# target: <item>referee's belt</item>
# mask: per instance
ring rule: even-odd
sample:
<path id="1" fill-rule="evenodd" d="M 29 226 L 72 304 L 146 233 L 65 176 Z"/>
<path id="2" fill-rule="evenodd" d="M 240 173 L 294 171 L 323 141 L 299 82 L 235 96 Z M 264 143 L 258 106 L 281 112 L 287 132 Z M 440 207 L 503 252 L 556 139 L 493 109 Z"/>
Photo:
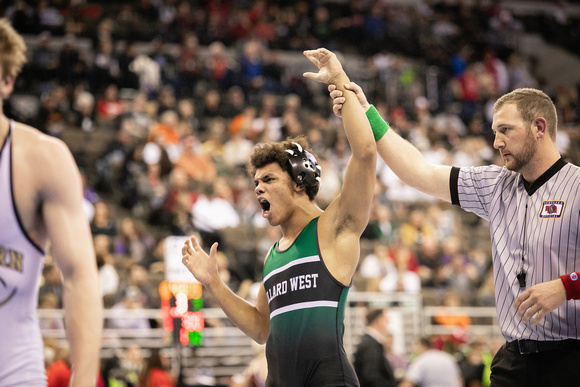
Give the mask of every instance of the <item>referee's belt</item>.
<path id="1" fill-rule="evenodd" d="M 507 347 L 521 354 L 541 353 L 540 352 L 556 350 L 565 348 L 576 347 L 580 346 L 580 340 L 572 339 L 563 340 L 559 341 L 539 341 L 523 339 L 522 340 L 518 340 L 507 342 Z"/>

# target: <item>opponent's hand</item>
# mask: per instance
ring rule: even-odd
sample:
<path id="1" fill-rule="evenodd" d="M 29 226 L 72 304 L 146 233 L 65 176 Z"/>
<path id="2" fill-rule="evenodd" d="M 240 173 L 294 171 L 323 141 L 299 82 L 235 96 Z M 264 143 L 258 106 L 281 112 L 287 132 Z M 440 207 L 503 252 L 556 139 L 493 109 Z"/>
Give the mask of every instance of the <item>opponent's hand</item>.
<path id="1" fill-rule="evenodd" d="M 533 286 L 519 295 L 514 303 L 514 307 L 517 311 L 519 316 L 522 318 L 522 322 L 527 323 L 531 320 L 532 327 L 537 325 L 546 315 L 560 306 L 566 301 L 566 291 L 560 278 L 552 281 L 541 283 Z"/>
<path id="2" fill-rule="evenodd" d="M 333 100 L 333 112 L 337 117 L 341 117 L 341 110 L 343 105 L 345 101 L 345 97 L 343 96 L 343 92 L 339 89 L 334 84 L 330 84 L 328 88 L 330 96 Z M 348 90 L 355 92 L 357 99 L 363 108 L 365 112 L 370 108 L 370 104 L 367 99 L 361 87 L 357 84 L 353 82 L 349 82 L 343 86 Z"/>
<path id="3" fill-rule="evenodd" d="M 329 84 L 340 75 L 344 73 L 342 66 L 340 62 L 334 53 L 324 48 L 320 48 L 315 50 L 307 50 L 302 53 L 319 69 L 319 73 L 307 72 L 302 75 L 305 77 L 323 83 Z"/>
<path id="4" fill-rule="evenodd" d="M 187 240 L 182 248 L 182 262 L 200 283 L 206 287 L 219 278 L 219 274 L 216 256 L 218 242 L 214 243 L 211 247 L 209 256 L 202 248 L 194 236 Z"/>

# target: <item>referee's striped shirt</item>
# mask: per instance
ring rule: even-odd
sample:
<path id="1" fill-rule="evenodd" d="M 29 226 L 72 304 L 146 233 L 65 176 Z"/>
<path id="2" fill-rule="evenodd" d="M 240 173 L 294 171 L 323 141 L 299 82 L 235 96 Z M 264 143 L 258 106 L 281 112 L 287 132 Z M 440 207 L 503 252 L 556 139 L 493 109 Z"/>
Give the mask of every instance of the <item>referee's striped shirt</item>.
<path id="1" fill-rule="evenodd" d="M 580 168 L 561 159 L 531 185 L 526 183 L 521 174 L 496 166 L 452 168 L 450 184 L 452 203 L 489 221 L 492 247 L 497 314 L 501 330 L 506 340 L 527 339 L 544 341 L 561 340 L 571 338 L 580 339 L 580 301 L 570 300 L 549 314 L 536 326 L 523 323 L 513 307 L 516 297 L 523 291 L 536 284 L 556 279 L 561 275 L 580 270 L 580 238 L 579 234 L 580 218 Z M 526 287 L 522 289 L 516 277 L 522 266 L 527 275 Z"/>

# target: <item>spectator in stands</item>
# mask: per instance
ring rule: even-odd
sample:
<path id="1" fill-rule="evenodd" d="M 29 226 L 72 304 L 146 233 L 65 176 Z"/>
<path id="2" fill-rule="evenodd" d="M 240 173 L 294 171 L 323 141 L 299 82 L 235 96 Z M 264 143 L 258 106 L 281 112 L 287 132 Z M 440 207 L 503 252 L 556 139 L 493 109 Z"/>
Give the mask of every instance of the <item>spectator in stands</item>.
<path id="1" fill-rule="evenodd" d="M 115 237 L 117 234 L 117 228 L 114 219 L 111 214 L 109 204 L 103 201 L 98 201 L 100 202 L 95 203 L 95 211 L 93 219 L 90 225 L 93 236 L 95 235 L 102 234 L 106 235 L 110 237 Z"/>
<path id="2" fill-rule="evenodd" d="M 46 83 L 53 80 L 56 76 L 56 71 L 59 66 L 58 57 L 59 56 L 58 51 L 51 47 L 51 40 L 52 34 L 48 31 L 44 31 L 38 35 L 38 44 L 32 51 L 32 56 L 30 64 L 32 74 L 38 82 L 40 82 L 41 90 L 46 88 Z"/>
<path id="3" fill-rule="evenodd" d="M 111 239 L 108 235 L 102 234 L 96 234 L 93 239 L 98 270 L 100 289 L 100 293 L 104 301 L 105 307 L 111 307 L 116 298 L 119 287 L 120 277 L 115 264 L 115 259 L 112 253 Z"/>
<path id="4" fill-rule="evenodd" d="M 192 231 L 192 224 L 190 220 L 190 211 L 198 196 L 197 192 L 193 190 L 193 181 L 184 169 L 177 167 L 170 172 L 168 191 L 165 201 L 163 205 L 165 218 L 164 221 L 168 227 L 171 235 L 189 235 Z"/>
<path id="5" fill-rule="evenodd" d="M 445 279 L 441 277 L 441 250 L 438 241 L 433 237 L 429 237 L 424 239 L 417 252 L 417 257 L 419 266 L 418 273 L 421 279 L 422 288 L 437 288 L 445 285 Z"/>
<path id="6" fill-rule="evenodd" d="M 463 254 L 464 252 L 462 248 L 462 241 L 457 234 L 453 234 L 444 239 L 441 243 L 441 249 L 442 247 L 441 256 L 441 265 L 445 266 L 451 263 L 453 256 L 457 254 Z"/>
<path id="7" fill-rule="evenodd" d="M 136 331 L 136 334 L 147 335 L 151 327 L 148 318 L 133 314 L 145 308 L 145 296 L 137 286 L 129 286 L 126 290 L 121 300 L 112 306 L 111 311 L 114 311 L 113 317 L 106 320 L 105 326 L 111 329 L 130 329 Z"/>
<path id="8" fill-rule="evenodd" d="M 50 316 L 44 316 L 41 318 L 39 318 L 39 325 L 41 330 L 51 330 L 55 329 L 64 330 L 64 322 L 62 317 Z M 55 310 L 61 308 L 58 304 L 59 301 L 56 295 L 52 293 L 45 293 L 41 296 L 39 296 L 39 301 L 38 310 Z"/>
<path id="9" fill-rule="evenodd" d="M 130 145 L 134 146 L 145 141 L 149 135 L 149 129 L 153 124 L 153 120 L 147 109 L 148 109 L 148 103 L 147 94 L 144 92 L 139 92 L 128 102 L 126 111 L 121 117 L 120 130 L 127 132 L 131 137 Z"/>
<path id="10" fill-rule="evenodd" d="M 116 371 L 119 380 L 124 382 L 128 387 L 131 386 L 135 387 L 139 385 L 139 375 L 141 375 L 145 366 L 145 361 L 142 348 L 136 344 L 132 344 L 124 350 L 120 357 L 119 367 Z"/>
<path id="11" fill-rule="evenodd" d="M 464 382 L 464 387 L 482 387 L 484 386 L 483 382 L 485 366 L 483 357 L 485 348 L 485 345 L 483 341 L 476 340 L 467 344 L 462 356 L 458 362 Z"/>
<path id="12" fill-rule="evenodd" d="M 166 85 L 160 88 L 156 101 L 158 105 L 157 108 L 157 116 L 163 117 L 164 113 L 168 111 L 177 111 L 178 105 L 178 100 L 175 88 L 171 85 Z"/>
<path id="13" fill-rule="evenodd" d="M 394 250 L 394 259 L 396 270 L 394 271 L 389 271 L 384 278 L 382 278 L 379 284 L 379 289 L 383 292 L 401 292 L 411 294 L 418 294 L 421 290 L 421 281 L 417 272 L 411 270 L 410 266 L 413 261 L 416 262 L 416 259 L 413 254 L 412 250 L 408 247 L 401 245 Z"/>
<path id="14" fill-rule="evenodd" d="M 480 285 L 476 291 L 476 306 L 484 306 L 495 307 L 495 286 L 494 282 L 493 269 L 491 264 L 486 271 L 482 276 L 482 281 Z"/>
<path id="15" fill-rule="evenodd" d="M 144 156 L 147 164 L 155 164 L 161 162 L 161 156 L 166 155 L 173 164 L 179 159 L 181 150 L 178 145 L 180 142 L 182 137 L 182 133 L 180 133 L 179 116 L 175 110 L 166 110 L 160 117 L 159 122 L 153 125 L 149 133 L 148 142 L 145 146 L 144 151 L 147 152 L 147 147 L 151 150 L 158 148 L 154 158 L 148 158 L 146 153 Z"/>
<path id="16" fill-rule="evenodd" d="M 205 135 L 208 131 L 209 122 L 213 121 L 216 118 L 222 116 L 222 94 L 216 89 L 208 89 L 204 94 L 202 103 L 200 108 L 201 126 L 200 131 Z"/>
<path id="17" fill-rule="evenodd" d="M 224 44 L 220 41 L 215 41 L 208 46 L 209 55 L 205 60 L 203 64 L 203 72 L 204 78 L 210 80 L 216 88 L 223 92 L 227 90 L 234 85 L 235 79 L 235 75 L 232 61 L 229 57 Z"/>
<path id="18" fill-rule="evenodd" d="M 56 304 L 58 309 L 62 308 L 63 304 L 63 299 L 62 276 L 61 271 L 55 263 L 51 262 L 44 265 L 43 272 L 43 277 L 44 283 L 40 286 L 39 291 L 39 300 L 46 294 L 53 294 L 56 298 Z"/>
<path id="19" fill-rule="evenodd" d="M 254 145 L 254 143 L 245 137 L 245 133 L 241 131 L 233 133 L 230 130 L 230 134 L 225 142 L 223 154 L 226 167 L 232 172 L 236 170 L 243 169 Z"/>
<path id="20" fill-rule="evenodd" d="M 195 86 L 202 70 L 202 64 L 199 55 L 199 43 L 197 35 L 193 32 L 186 32 L 183 38 L 177 66 L 179 79 L 179 89 L 176 91 L 179 97 L 191 98 L 193 95 Z"/>
<path id="21" fill-rule="evenodd" d="M 250 131 L 252 127 L 253 122 L 256 117 L 258 112 L 256 106 L 249 105 L 244 107 L 243 111 L 234 116 L 229 125 L 228 131 L 230 135 L 241 133 L 244 137 L 250 138 L 251 133 Z"/>
<path id="22" fill-rule="evenodd" d="M 143 222 L 132 217 L 127 216 L 121 220 L 119 233 L 114 240 L 114 253 L 117 255 L 129 258 L 132 264 L 145 265 L 148 263 L 148 254 L 154 245 L 154 240 L 151 234 L 147 231 Z"/>
<path id="23" fill-rule="evenodd" d="M 204 185 L 196 201 L 191 210 L 192 221 L 196 229 L 200 231 L 206 240 L 206 244 L 211 245 L 210 241 L 221 240 L 220 231 L 229 227 L 237 227 L 240 222 L 239 216 L 232 204 L 227 200 L 219 196 L 219 188 L 220 182 L 224 179 L 217 179 L 212 182 Z"/>
<path id="24" fill-rule="evenodd" d="M 513 52 L 508 56 L 506 65 L 507 69 L 508 77 L 509 82 L 508 89 L 512 90 L 518 88 L 523 88 L 530 87 L 534 88 L 538 86 L 538 82 L 537 81 L 532 74 L 527 64 L 523 59 L 521 55 L 517 52 Z"/>
<path id="25" fill-rule="evenodd" d="M 463 293 L 466 297 L 473 297 L 474 293 L 474 285 L 478 282 L 480 273 L 470 260 L 468 256 L 462 253 L 459 253 L 452 256 L 451 261 L 449 264 L 443 266 L 441 273 L 448 287 Z"/>
<path id="26" fill-rule="evenodd" d="M 121 68 L 124 74 L 128 74 L 123 76 L 125 80 L 122 84 L 122 86 L 134 89 L 139 90 L 147 95 L 156 95 L 157 92 L 161 84 L 161 70 L 157 62 L 145 54 L 136 54 L 130 53 L 120 57 Z"/>
<path id="27" fill-rule="evenodd" d="M 66 126 L 66 117 L 69 112 L 69 103 L 67 98 L 66 91 L 63 86 L 53 85 L 41 95 L 41 106 L 38 115 L 39 130 L 52 136 L 57 137 L 61 137 L 62 133 Z"/>
<path id="28" fill-rule="evenodd" d="M 436 237 L 436 229 L 429 221 L 423 209 L 415 208 L 410 211 L 408 220 L 401 224 L 400 229 L 400 235 L 401 241 L 404 245 L 413 248 L 419 248 L 425 238 Z"/>
<path id="29" fill-rule="evenodd" d="M 162 351 L 157 348 L 151 348 L 149 357 L 147 358 L 144 370 L 140 378 L 142 380 L 140 385 L 144 387 L 174 387 L 175 376 L 170 373 L 169 368 L 169 363 L 168 358 L 163 355 Z"/>
<path id="30" fill-rule="evenodd" d="M 53 362 L 46 368 L 47 382 L 47 387 L 68 387 L 71 376 L 70 349 L 65 345 L 59 345 L 55 350 L 55 356 Z"/>
<path id="31" fill-rule="evenodd" d="M 222 117 L 218 116 L 208 121 L 207 131 L 202 144 L 204 152 L 210 155 L 219 171 L 224 169 L 224 153 L 223 155 L 224 147 L 224 140 L 226 139 L 227 129 L 226 122 Z"/>
<path id="32" fill-rule="evenodd" d="M 428 386 L 436 386 L 459 387 L 463 385 L 461 373 L 456 360 L 453 356 L 440 350 L 434 349 L 429 338 L 425 337 L 416 338 L 413 344 L 416 357 L 411 363 L 407 371 L 403 380 L 398 387 L 412 387 L 417 385 Z"/>
<path id="33" fill-rule="evenodd" d="M 102 96 L 97 100 L 97 117 L 102 125 L 110 124 L 117 118 L 126 112 L 126 103 L 120 98 L 117 84 L 111 83 L 106 86 Z"/>
<path id="34" fill-rule="evenodd" d="M 386 309 L 370 309 L 366 315 L 366 326 L 365 333 L 357 347 L 354 356 L 353 364 L 361 387 L 395 387 L 396 383 L 393 369 L 386 356 L 386 352 L 385 343 L 389 328 L 389 321 Z"/>
<path id="35" fill-rule="evenodd" d="M 98 36 L 98 48 L 95 54 L 91 68 L 91 89 L 94 93 L 99 94 L 103 92 L 105 88 L 112 84 L 116 84 L 120 76 L 120 71 L 118 59 L 114 51 L 113 42 L 110 36 L 107 36 L 110 32 L 105 29 L 103 36 Z M 103 26 L 107 26 L 106 22 Z"/>
<path id="36" fill-rule="evenodd" d="M 242 87 L 250 96 L 255 96 L 259 90 L 263 87 L 265 82 L 264 75 L 264 69 L 263 54 L 264 48 L 260 42 L 254 39 L 248 40 L 244 43 L 242 52 L 240 58 L 239 56 L 241 83 Z"/>
<path id="37" fill-rule="evenodd" d="M 86 90 L 82 90 L 77 94 L 73 103 L 73 108 L 72 112 L 73 116 L 73 125 L 86 132 L 93 132 L 96 128 L 96 121 L 95 99 L 92 93 Z"/>
<path id="38" fill-rule="evenodd" d="M 124 263 L 125 267 L 124 269 L 125 274 L 118 290 L 116 300 L 120 301 L 126 296 L 128 292 L 132 292 L 136 287 L 140 292 L 141 301 L 145 308 L 149 309 L 159 307 L 160 302 L 159 301 L 158 290 L 154 288 L 149 280 L 150 275 L 148 269 L 144 266 L 140 264 L 136 264 L 125 261 Z"/>
<path id="39" fill-rule="evenodd" d="M 342 172 L 334 165 L 322 157 L 319 160 L 320 167 L 325 171 L 323 176 L 321 176 L 321 188 L 316 200 L 317 204 L 322 208 L 326 208 L 339 193 L 342 185 Z M 322 135 L 321 131 L 313 131 L 311 130 L 307 136 L 311 140 L 316 140 L 316 134 Z M 316 146 L 316 143 L 312 144 Z"/>
<path id="40" fill-rule="evenodd" d="M 277 96 L 271 93 L 267 93 L 262 96 L 261 105 L 256 116 L 252 122 L 250 131 L 248 135 L 257 142 L 266 142 L 277 141 L 282 138 L 282 131 L 283 121 L 278 112 L 277 107 Z"/>
<path id="41" fill-rule="evenodd" d="M 379 202 L 380 198 L 380 188 L 377 188 L 377 200 L 371 209 L 371 216 L 367 228 L 363 234 L 364 238 L 374 241 L 379 241 L 385 244 L 390 244 L 394 241 L 395 235 L 394 226 L 392 222 L 393 219 L 391 209 L 387 206 Z M 381 187 L 380 183 L 377 179 L 377 187 Z"/>
<path id="42" fill-rule="evenodd" d="M 389 255 L 389 248 L 384 244 L 380 242 L 374 242 L 373 252 L 363 258 L 359 268 L 359 273 L 361 277 L 365 279 L 365 288 L 360 290 L 374 292 L 379 291 L 379 283 L 390 273 L 396 273 L 397 269 L 394 262 Z"/>
<path id="43" fill-rule="evenodd" d="M 200 125 L 200 120 L 197 113 L 196 107 L 192 99 L 184 98 L 177 101 L 177 111 L 179 115 L 180 123 L 188 127 L 187 132 L 196 135 L 199 133 Z"/>
<path id="44" fill-rule="evenodd" d="M 190 135 L 183 138 L 183 147 L 181 155 L 175 164 L 175 167 L 180 168 L 186 171 L 195 184 L 207 184 L 214 180 L 217 175 L 217 169 L 210 156 L 210 155 L 204 152 L 201 144 L 195 136 Z"/>
<path id="45" fill-rule="evenodd" d="M 31 34 L 37 31 L 38 25 L 35 24 L 34 20 L 34 16 L 35 12 L 26 0 L 17 0 L 12 3 L 8 5 L 5 10 L 5 15 L 11 22 L 16 31 L 25 34 Z"/>
<path id="46" fill-rule="evenodd" d="M 163 206 L 167 193 L 167 188 L 166 177 L 162 170 L 162 165 L 160 162 L 154 163 L 147 163 L 147 174 L 137 176 L 136 181 L 138 200 L 132 208 L 132 212 L 139 214 L 139 218 L 146 219 L 151 225 L 159 225 L 162 221 L 162 216 Z"/>
<path id="47" fill-rule="evenodd" d="M 40 29 L 49 31 L 56 35 L 62 36 L 64 33 L 64 18 L 57 8 L 53 6 L 49 0 L 39 0 L 37 4 L 36 14 L 37 14 Z"/>

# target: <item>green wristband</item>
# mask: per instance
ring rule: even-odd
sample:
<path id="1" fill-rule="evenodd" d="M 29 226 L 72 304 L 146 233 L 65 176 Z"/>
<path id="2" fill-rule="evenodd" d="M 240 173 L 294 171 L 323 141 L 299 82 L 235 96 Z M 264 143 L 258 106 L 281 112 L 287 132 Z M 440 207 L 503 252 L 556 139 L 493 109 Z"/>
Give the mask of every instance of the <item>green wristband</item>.
<path id="1" fill-rule="evenodd" d="M 376 142 L 383 137 L 389 128 L 389 124 L 385 121 L 383 119 L 378 112 L 375 107 L 371 104 L 369 109 L 366 111 L 366 115 L 371 127 L 375 140 Z"/>

